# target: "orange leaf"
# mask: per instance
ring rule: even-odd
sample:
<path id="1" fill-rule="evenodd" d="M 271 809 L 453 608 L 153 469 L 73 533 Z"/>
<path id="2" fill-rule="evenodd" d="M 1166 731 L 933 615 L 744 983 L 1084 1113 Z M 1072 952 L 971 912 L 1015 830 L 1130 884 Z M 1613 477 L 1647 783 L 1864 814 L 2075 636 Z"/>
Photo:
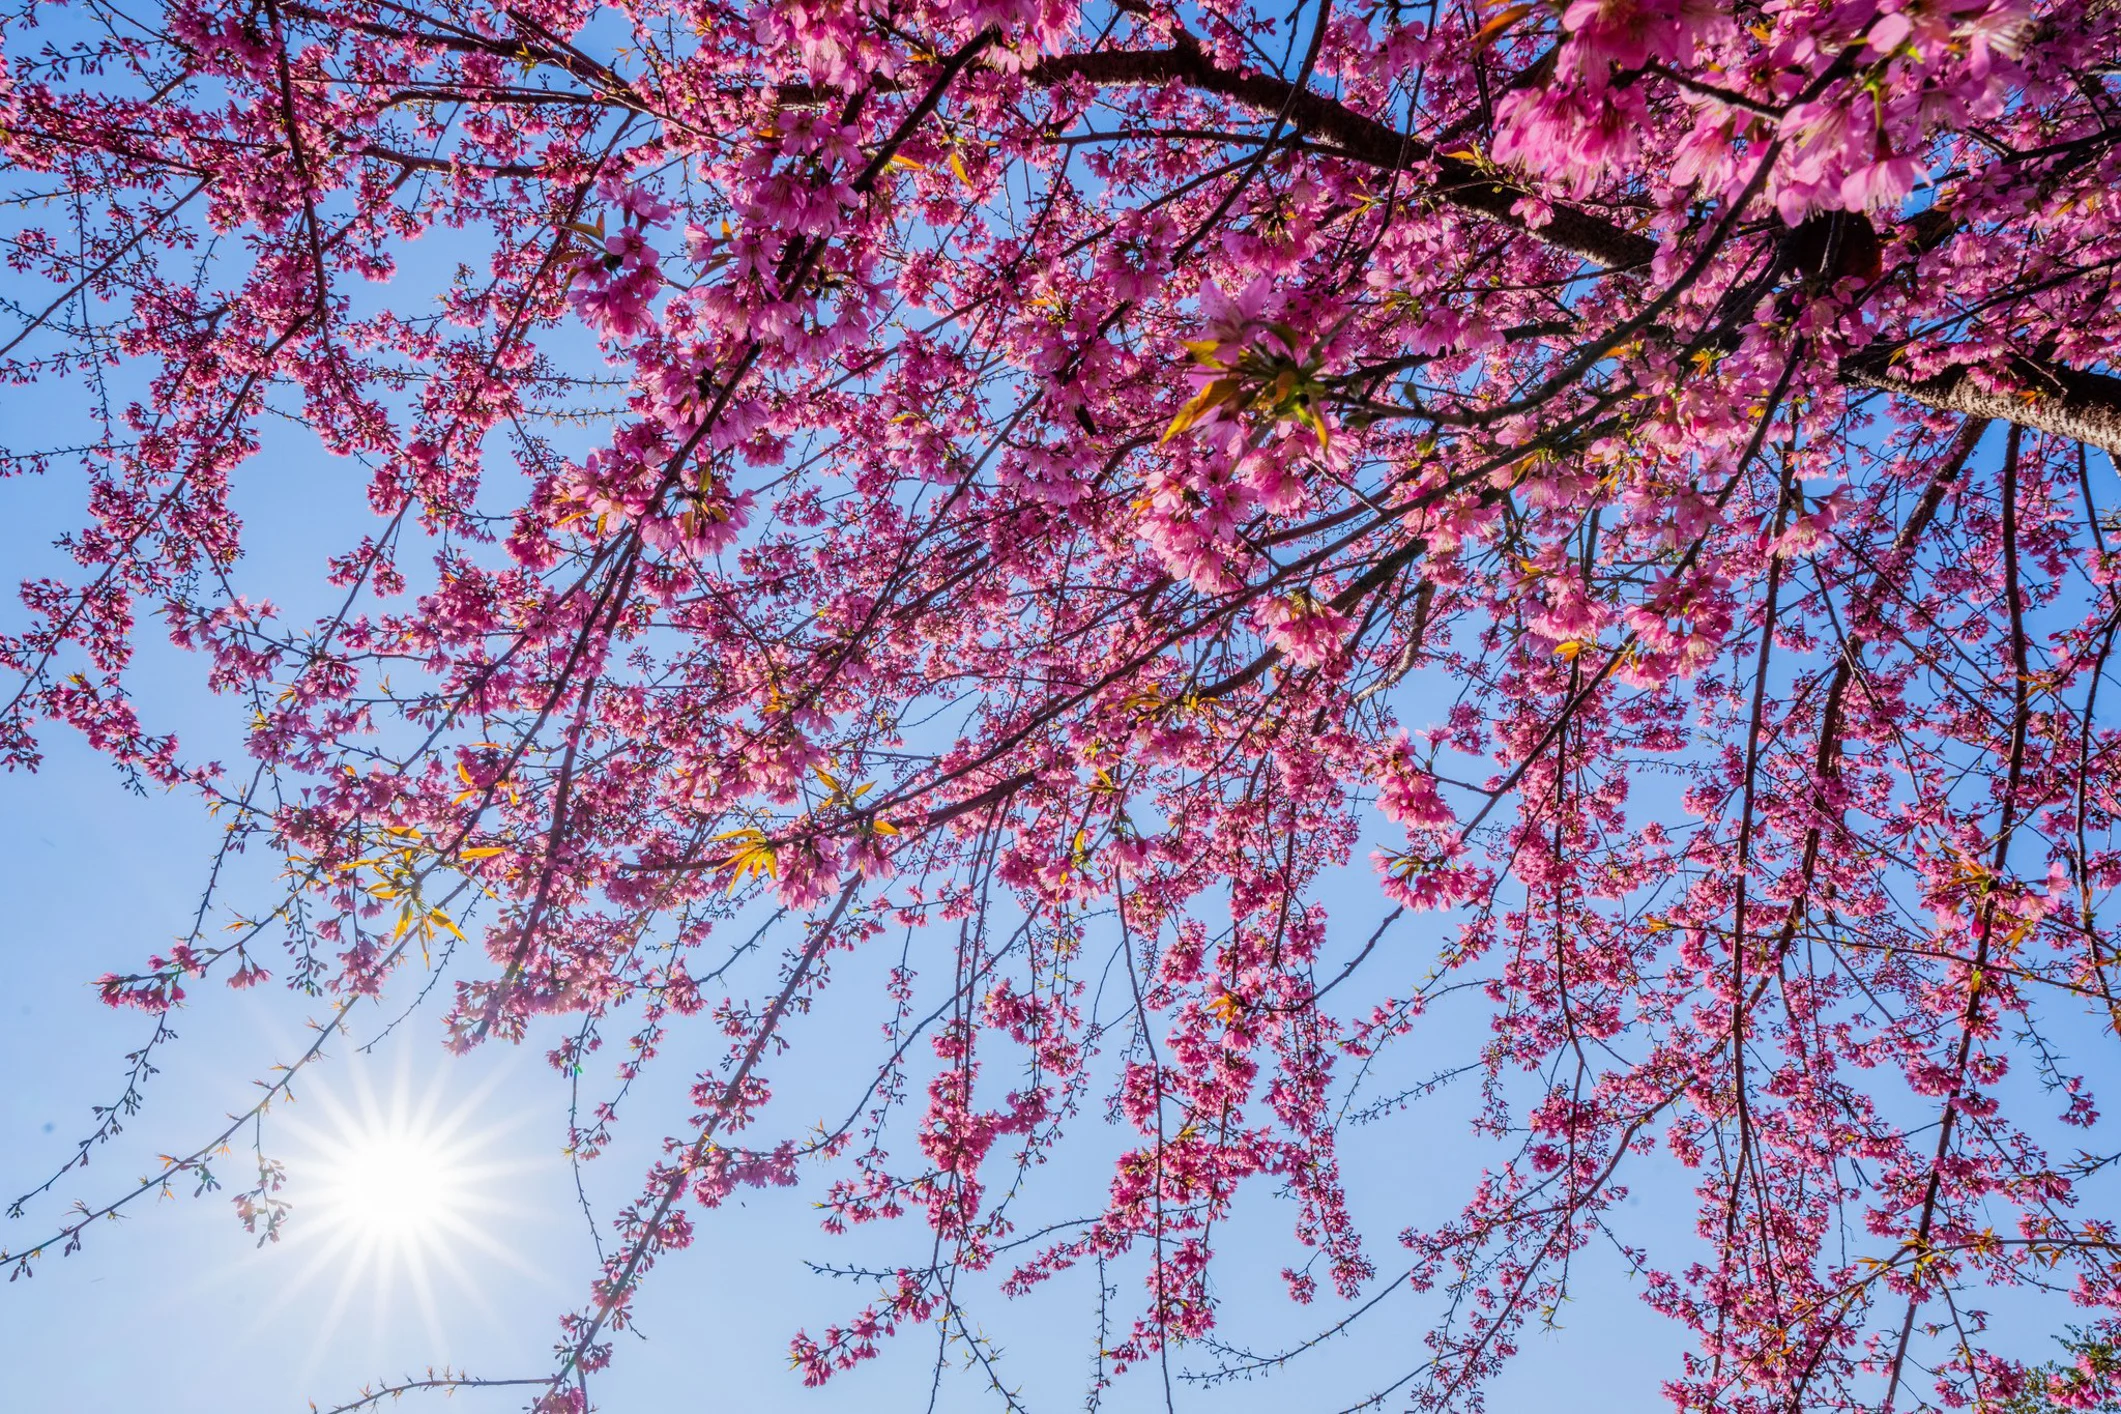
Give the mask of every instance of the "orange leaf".
<path id="1" fill-rule="evenodd" d="M 1160 446 L 1186 431 L 1214 408 L 1237 397 L 1241 389 L 1241 383 L 1236 378 L 1223 378 L 1212 381 L 1204 387 L 1180 410 L 1159 441 Z"/>
<path id="2" fill-rule="evenodd" d="M 1476 51 L 1483 49 L 1495 42 L 1510 28 L 1537 8 L 1536 4 L 1524 3 L 1508 8 L 1486 22 L 1473 38 L 1473 46 Z"/>

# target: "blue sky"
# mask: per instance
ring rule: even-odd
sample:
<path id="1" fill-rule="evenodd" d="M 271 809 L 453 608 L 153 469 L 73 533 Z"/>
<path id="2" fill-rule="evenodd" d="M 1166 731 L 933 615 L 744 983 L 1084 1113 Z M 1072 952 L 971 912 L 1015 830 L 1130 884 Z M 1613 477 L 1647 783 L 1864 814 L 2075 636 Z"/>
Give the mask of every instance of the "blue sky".
<path id="1" fill-rule="evenodd" d="M 581 1301 L 595 1256 L 563 1153 L 567 1088 L 542 1057 L 558 1030 L 458 1059 L 441 1049 L 437 1013 L 420 1012 L 363 1054 L 425 977 L 412 974 L 381 1005 L 365 1006 L 267 1124 L 267 1149 L 287 1164 L 296 1210 L 285 1241 L 258 1248 L 220 1195 L 148 1200 L 92 1230 L 86 1249 L 0 1291 L 0 1349 L 7 1409 L 209 1411 L 329 1408 L 370 1382 L 442 1364 L 490 1377 L 540 1374 L 556 1336 L 555 1315 Z M 46 1178 L 120 1088 L 125 1056 L 152 1030 L 147 1018 L 103 1007 L 90 984 L 105 970 L 128 970 L 190 926 L 215 828 L 187 795 L 135 794 L 79 740 L 53 730 L 41 772 L 0 777 L 0 966 L 9 980 L 0 1035 L 0 1182 L 9 1198 Z M 716 1404 L 791 1412 L 927 1407 L 935 1339 L 923 1331 L 886 1344 L 884 1357 L 818 1390 L 805 1390 L 787 1366 L 788 1336 L 851 1315 L 867 1288 L 813 1274 L 806 1262 L 888 1265 L 923 1250 L 912 1227 L 833 1239 L 815 1225 L 815 1184 L 756 1194 L 701 1221 L 699 1244 L 657 1270 L 598 1398 L 604 1410 L 660 1410 Z M 151 1170 L 159 1153 L 191 1149 L 247 1104 L 255 1081 L 306 1046 L 319 1006 L 273 985 L 242 994 L 207 985 L 180 1010 L 141 1115 L 2 1233 L 10 1249 L 36 1239 L 72 1200 L 105 1201 Z M 426 1281 L 353 1264 L 321 1194 L 366 1105 L 430 1110 L 477 1175 L 466 1226 L 428 1253 Z M 1534 1334 L 1490 1407 L 1654 1409 L 1675 1336 L 1639 1304 L 1617 1259 L 1592 1252 L 1559 1330 Z M 1449 1094 L 1351 1137 L 1350 1188 L 1389 1271 L 1400 1226 L 1450 1213 L 1492 1151 L 1466 1138 L 1467 1097 Z M 328 529 L 358 511 L 359 469 L 276 443 L 239 475 L 237 499 L 256 547 L 238 571 L 239 589 L 296 604 L 317 585 Z M 1179 1409 L 1334 1411 L 1400 1373 L 1435 1313 L 1433 1300 L 1399 1295 L 1366 1317 L 1360 1332 L 1263 1383 L 1174 1391 Z M 1032 1411 L 1078 1409 L 1094 1345 L 1091 1275 L 1080 1272 L 1020 1301 L 980 1300 L 981 1329 L 1004 1349 L 1006 1376 Z M 1217 1245 L 1233 1261 L 1222 1294 L 1225 1333 L 1266 1348 L 1297 1340 L 1346 1313 L 1330 1294 L 1308 1310 L 1289 1305 L 1272 1275 L 1289 1256 L 1289 1211 L 1263 1190 Z M 818 1113 L 844 1112 L 852 1074 L 873 1055 L 877 957 L 846 963 L 823 1007 L 799 1022 L 803 1045 L 773 1072 L 779 1094 L 815 1097 Z M 682 1127 L 687 1077 L 715 1057 L 717 1041 L 705 1033 L 677 1041 L 627 1112 L 619 1146 L 588 1170 L 600 1214 L 630 1196 L 660 1136 Z M 49 539 L 80 512 L 79 480 L 61 472 L 0 482 L 0 558 L 11 578 L 63 566 Z M 204 691 L 202 664 L 148 639 L 150 709 L 202 749 L 233 754 L 241 707 Z M 1029 1213 L 1074 1217 L 1097 1198 L 1112 1143 L 1080 1125 L 1085 1154 L 1040 1176 L 1049 1196 Z M 1412 1078 L 1464 1057 L 1485 1031 L 1479 1004 L 1437 1012 L 1400 1063 Z M 0 439 L 18 444 L 51 434 L 55 406 L 16 397 L 0 408 Z M 1124 1377 L 1105 1402 L 1116 1414 L 1164 1407 L 1154 1370 Z M 999 1408 L 980 1380 L 953 1369 L 935 1401 L 944 1411 Z M 1367 933 L 1377 896 L 1359 877 L 1335 904 L 1340 928 Z M 461 1395 L 450 1409 L 516 1409 L 514 1391 Z M 1652 1199 L 1628 1216 L 1669 1230 L 1684 1208 Z M 1422 958 L 1440 937 L 1440 919 L 1400 940 Z M 609 1088 L 610 1054 L 584 1080 Z"/>
<path id="2" fill-rule="evenodd" d="M 366 1382 L 437 1363 L 490 1375 L 535 1374 L 556 1334 L 552 1316 L 579 1299 L 594 1258 L 562 1155 L 566 1092 L 534 1045 L 451 1058 L 439 1047 L 434 1016 L 418 1016 L 368 1056 L 357 1050 L 397 1009 L 368 1007 L 268 1128 L 268 1146 L 287 1162 L 297 1209 L 286 1241 L 258 1249 L 220 1196 L 149 1201 L 93 1231 L 86 1249 L 0 1291 L 0 1359 L 11 1373 L 1 1405 L 27 1410 L 302 1410 L 310 1398 L 327 1408 Z M 0 875 L 10 902 L 0 953 L 10 984 L 0 1042 L 0 1174 L 11 1197 L 63 1162 L 148 1028 L 141 1016 L 104 1008 L 88 984 L 105 969 L 126 967 L 187 926 L 212 836 L 186 798 L 133 795 L 87 750 L 54 733 L 45 770 L 0 781 Z M 627 1336 L 598 1396 L 605 1410 L 924 1408 L 933 1338 L 919 1332 L 888 1345 L 883 1359 L 811 1392 L 786 1367 L 786 1337 L 852 1311 L 860 1289 L 810 1274 L 804 1261 L 857 1262 L 895 1245 L 821 1234 L 801 1190 L 756 1194 L 702 1221 L 700 1244 L 656 1272 L 643 1295 L 641 1340 Z M 399 1090 L 461 1121 L 446 1127 L 483 1171 L 472 1239 L 450 1237 L 430 1264 L 431 1310 L 402 1270 L 350 1284 L 326 1213 L 311 1203 L 368 1096 L 387 1111 Z M 104 1199 L 149 1169 L 157 1153 L 195 1144 L 247 1101 L 252 1081 L 304 1046 L 313 1006 L 273 987 L 241 994 L 203 987 L 184 1009 L 143 1113 L 27 1217 L 4 1228 L 12 1247 L 72 1198 Z M 1520 1369 L 1498 1388 L 1492 1408 L 1649 1408 L 1674 1346 L 1609 1258 L 1595 1254 L 1559 1332 L 1530 1335 Z M 1384 1263 L 1397 1225 L 1455 1203 L 1484 1155 L 1463 1138 L 1461 1103 L 1446 1098 L 1426 1122 L 1379 1126 L 1356 1141 L 1357 1201 L 1377 1216 Z M 1368 1331 L 1263 1384 L 1176 1392 L 1179 1408 L 1332 1410 L 1415 1347 L 1432 1311 L 1423 1299 L 1400 1297 L 1367 1317 Z M 1076 1409 L 1092 1345 L 1088 1283 L 1077 1279 L 1018 1302 L 985 1301 L 981 1312 L 1031 1410 Z M 640 1173 L 641 1143 L 677 1121 L 683 1070 L 669 1065 L 648 1105 L 629 1111 L 628 1141 L 591 1169 L 599 1196 L 622 1195 Z M 1230 1293 L 1226 1327 L 1272 1344 L 1339 1316 L 1334 1297 L 1301 1312 L 1264 1288 Z M 802 1023 L 809 1044 L 778 1078 L 830 1091 L 839 1018 L 828 1008 Z M 1285 1210 L 1265 1201 L 1223 1241 L 1225 1252 L 1280 1251 Z M 1123 1381 L 1106 1403 L 1115 1412 L 1163 1407 L 1161 1382 L 1148 1370 Z M 974 1378 L 946 1380 L 939 1409 L 997 1408 Z M 451 1409 L 516 1408 L 516 1398 L 503 1391 L 461 1396 Z M 847 977 L 830 1000 L 850 1022 L 861 1012 L 861 987 Z M 0 486 L 14 527 L 23 498 L 47 493 L 18 483 Z"/>
<path id="3" fill-rule="evenodd" d="M 362 1054 L 427 979 L 412 972 L 377 1006 L 365 1006 L 267 1123 L 266 1148 L 287 1165 L 296 1210 L 284 1242 L 258 1248 L 220 1195 L 143 1202 L 91 1232 L 86 1249 L 0 1291 L 0 1409 L 188 1414 L 332 1408 L 368 1383 L 442 1366 L 500 1378 L 546 1371 L 560 1313 L 583 1301 L 596 1257 L 564 1157 L 567 1087 L 542 1059 L 561 1027 L 457 1060 L 440 1047 L 439 1009 L 421 1012 Z M 189 928 L 216 835 L 193 797 L 134 793 L 76 738 L 53 729 L 41 773 L 0 777 L 0 968 L 7 979 L 0 1039 L 0 1202 L 45 1180 L 121 1086 L 125 1055 L 147 1037 L 151 1021 L 102 1006 L 91 983 L 102 972 L 131 970 Z M 924 1409 L 929 1405 L 936 1342 L 931 1331 L 901 1335 L 875 1363 L 806 1391 L 786 1360 L 788 1337 L 853 1315 L 870 1288 L 813 1274 L 807 1263 L 891 1266 L 926 1254 L 915 1224 L 829 1238 L 811 1208 L 825 1178 L 814 1173 L 799 1190 L 754 1193 L 700 1221 L 697 1246 L 655 1271 L 597 1398 L 604 1411 Z M 142 1113 L 16 1222 L 0 1221 L 0 1246 L 17 1250 L 45 1234 L 71 1201 L 105 1202 L 154 1169 L 157 1154 L 189 1151 L 250 1103 L 255 1083 L 306 1046 L 321 1006 L 272 985 L 244 994 L 201 986 L 179 1013 Z M 479 1171 L 465 1226 L 427 1254 L 425 1280 L 356 1268 L 320 1198 L 370 1099 L 388 1112 L 394 1095 L 445 1118 L 453 1147 Z M 1677 1335 L 1642 1306 L 1619 1258 L 1594 1249 L 1577 1263 L 1576 1298 L 1492 1392 L 1492 1409 L 1658 1409 L 1657 1382 L 1676 1368 Z M 281 430 L 234 480 L 249 547 L 235 586 L 302 621 L 321 603 L 324 558 L 360 533 L 367 473 Z M 1452 1091 L 1348 1138 L 1347 1182 L 1381 1270 L 1393 1272 L 1401 1227 L 1449 1218 L 1498 1151 L 1467 1136 L 1472 1095 Z M 1440 1301 L 1400 1293 L 1363 1318 L 1354 1339 L 1335 1342 L 1266 1382 L 1173 1390 L 1177 1408 L 1331 1414 L 1415 1364 Z M 1005 1351 L 1004 1376 L 1034 1414 L 1080 1408 L 1095 1346 L 1094 1274 L 1081 1270 L 1020 1301 L 975 1300 L 982 1331 Z M 1293 1257 L 1292 1210 L 1261 1187 L 1218 1238 L 1222 1335 L 1267 1350 L 1298 1342 L 1348 1312 L 1330 1292 L 1308 1309 L 1290 1305 L 1275 1273 Z M 823 1116 L 844 1114 L 873 1065 L 884 954 L 843 962 L 825 1004 L 797 1024 L 798 1049 L 769 1072 L 780 1097 Z M 678 1038 L 627 1107 L 618 1147 L 589 1169 L 590 1198 L 603 1218 L 631 1197 L 662 1136 L 684 1130 L 686 1084 L 721 1051 L 704 1026 Z M 200 754 L 240 761 L 244 705 L 205 692 L 204 665 L 145 632 L 139 690 L 154 729 L 174 729 Z M 0 580 L 70 570 L 51 538 L 79 522 L 85 486 L 62 460 L 49 477 L 0 480 Z M 1021 1222 L 1074 1218 L 1095 1208 L 1119 1135 L 1097 1133 L 1094 1112 L 1076 1125 L 1074 1155 L 1045 1170 Z M 0 400 L 0 443 L 20 448 L 89 440 L 81 389 L 57 386 Z M 1393 1060 L 1409 1083 L 1469 1058 L 1488 1034 L 1478 994 L 1437 1009 Z M 1624 1210 L 1633 1229 L 1687 1240 L 1685 1179 L 1668 1173 Z M 1360 864 L 1333 898 L 1338 955 L 1349 954 L 1385 907 Z M 1403 981 L 1423 974 L 1449 923 L 1433 917 L 1393 934 L 1389 964 Z M 1115 1414 L 1164 1408 L 1164 1384 L 1153 1368 L 1125 1376 L 1103 1404 Z M 999 1409 L 1000 1401 L 953 1363 L 934 1404 L 949 1411 Z M 233 898 L 270 888 L 273 865 L 259 856 L 238 867 Z M 451 1410 L 516 1409 L 517 1392 L 459 1395 Z M 1122 1320 L 1140 1306 L 1139 1270 L 1115 1274 Z M 584 1078 L 593 1094 L 610 1091 L 614 1045 Z M 1174 1373 L 1211 1362 L 1201 1352 L 1179 1352 Z M 0 623 L 20 621 L 9 592 Z"/>
<path id="4" fill-rule="evenodd" d="M 427 978 L 410 972 L 381 1004 L 364 1007 L 268 1122 L 266 1148 L 287 1164 L 296 1210 L 284 1242 L 258 1248 L 220 1194 L 143 1202 L 91 1232 L 86 1248 L 0 1290 L 0 1409 L 196 1414 L 333 1407 L 369 1383 L 443 1365 L 495 1378 L 543 1373 L 558 1334 L 555 1317 L 584 1299 L 596 1256 L 564 1156 L 567 1086 L 542 1059 L 561 1027 L 458 1060 L 441 1049 L 438 1010 L 421 1011 L 364 1053 Z M 91 983 L 102 972 L 129 970 L 189 928 L 216 834 L 190 796 L 134 793 L 77 739 L 54 729 L 41 773 L 0 777 L 0 1017 L 0 1202 L 43 1181 L 72 1151 L 153 1023 L 102 1006 Z M 700 1221 L 698 1244 L 654 1273 L 597 1399 L 605 1411 L 922 1409 L 930 1399 L 935 1338 L 919 1331 L 887 1344 L 882 1358 L 815 1391 L 803 1389 L 785 1358 L 790 1335 L 852 1315 L 868 1288 L 813 1274 L 807 1263 L 890 1265 L 925 1253 L 915 1226 L 830 1238 L 811 1209 L 824 1176 L 796 1190 L 751 1194 Z M 14 1222 L 0 1221 L 0 1245 L 15 1250 L 45 1234 L 71 1201 L 105 1202 L 154 1168 L 159 1153 L 190 1150 L 250 1103 L 255 1083 L 307 1045 L 320 1005 L 272 986 L 237 994 L 207 985 L 180 1011 L 142 1114 Z M 1555 1331 L 1526 1333 L 1524 1356 L 1491 1394 L 1493 1409 L 1652 1410 L 1679 1343 L 1640 1303 L 1618 1258 L 1592 1250 Z M 323 1198 L 368 1108 L 424 1113 L 470 1173 L 458 1230 L 423 1252 L 424 1276 L 357 1265 Z M 235 504 L 250 529 L 236 587 L 304 619 L 321 594 L 323 559 L 358 535 L 366 473 L 282 432 L 236 478 Z M 1471 1096 L 1450 1092 L 1391 1122 L 1352 1132 L 1346 1156 L 1351 1197 L 1389 1274 L 1400 1227 L 1449 1217 L 1496 1151 L 1467 1137 Z M 1179 1409 L 1336 1411 L 1413 1364 L 1439 1303 L 1401 1294 L 1366 1316 L 1358 1333 L 1261 1384 L 1174 1389 Z M 1006 1351 L 1004 1377 L 1035 1414 L 1079 1408 L 1095 1344 L 1093 1274 L 1078 1271 L 1022 1301 L 977 1300 L 983 1332 Z M 1293 1254 L 1290 1210 L 1261 1188 L 1219 1238 L 1223 1335 L 1265 1349 L 1293 1344 L 1347 1313 L 1330 1293 L 1307 1310 L 1289 1305 L 1274 1274 Z M 873 1062 L 882 952 L 846 963 L 821 1008 L 797 1022 L 798 1049 L 769 1072 L 784 1100 L 841 1115 Z M 690 1075 L 719 1058 L 719 1040 L 704 1026 L 674 1042 L 627 1108 L 619 1145 L 589 1170 L 589 1197 L 603 1217 L 632 1195 L 663 1134 L 682 1131 Z M 141 691 L 155 729 L 174 729 L 200 753 L 236 761 L 245 708 L 205 692 L 203 665 L 167 647 L 151 629 L 143 635 Z M 0 480 L 0 581 L 70 568 L 49 542 L 79 521 L 85 488 L 62 460 L 50 477 Z M 0 443 L 18 448 L 88 440 L 81 389 L 59 386 L 0 399 Z M 1095 1206 L 1117 1136 L 1096 1134 L 1094 1114 L 1076 1126 L 1080 1152 L 1039 1175 L 1046 1192 L 1023 1215 L 1060 1221 Z M 1478 996 L 1435 1011 L 1395 1061 L 1410 1081 L 1466 1059 L 1488 1034 Z M 1639 1233 L 1686 1237 L 1685 1182 L 1668 1175 L 1624 1210 Z M 1344 955 L 1384 907 L 1360 867 L 1333 903 Z M 1436 918 L 1394 935 L 1391 965 L 1418 978 L 1448 924 Z M 1115 1414 L 1165 1407 L 1157 1371 L 1126 1376 L 1103 1405 Z M 953 1369 L 934 1401 L 943 1411 L 998 1409 L 981 1379 Z M 235 896 L 271 886 L 272 864 L 260 856 L 237 868 Z M 462 1394 L 451 1409 L 516 1409 L 519 1394 Z M 1139 1307 L 1138 1271 L 1119 1274 L 1118 1312 Z M 612 1088 L 610 1049 L 585 1078 L 594 1094 Z M 0 626 L 20 621 L 11 596 L 0 602 Z M 1174 1372 L 1205 1363 L 1182 1351 Z"/>

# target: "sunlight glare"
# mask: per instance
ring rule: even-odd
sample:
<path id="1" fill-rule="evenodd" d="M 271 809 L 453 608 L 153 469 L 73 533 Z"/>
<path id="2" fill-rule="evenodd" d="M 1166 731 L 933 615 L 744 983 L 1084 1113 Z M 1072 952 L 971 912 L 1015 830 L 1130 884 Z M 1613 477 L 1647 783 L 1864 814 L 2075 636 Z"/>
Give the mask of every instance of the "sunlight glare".
<path id="1" fill-rule="evenodd" d="M 537 1211 L 541 1170 L 512 1135 L 529 1112 L 523 1105 L 494 1103 L 510 1067 L 495 1064 L 452 1096 L 448 1082 L 464 1080 L 467 1067 L 416 1074 L 402 1047 L 393 1065 L 381 1065 L 359 1050 L 342 1066 L 322 1073 L 296 1104 L 276 1116 L 288 1146 L 287 1197 L 293 1207 L 284 1233 L 294 1256 L 278 1298 L 257 1313 L 261 1330 L 300 1311 L 313 1339 L 310 1360 L 336 1358 L 361 1324 L 373 1349 L 383 1349 L 392 1331 L 416 1330 L 440 1352 L 474 1318 L 497 1330 L 502 1320 L 491 1294 L 544 1280 L 505 1236 Z"/>
<path id="2" fill-rule="evenodd" d="M 339 1172 L 328 1182 L 327 1199 L 338 1220 L 372 1238 L 403 1241 L 429 1236 L 456 1199 L 444 1149 L 428 1136 L 402 1133 L 363 1136 L 347 1146 L 339 1161 Z"/>

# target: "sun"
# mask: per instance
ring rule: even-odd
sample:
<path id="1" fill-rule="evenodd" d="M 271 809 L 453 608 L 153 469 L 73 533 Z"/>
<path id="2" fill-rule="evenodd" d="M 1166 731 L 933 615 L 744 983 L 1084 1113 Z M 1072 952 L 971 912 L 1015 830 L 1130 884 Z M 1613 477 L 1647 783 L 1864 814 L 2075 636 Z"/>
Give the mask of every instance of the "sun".
<path id="1" fill-rule="evenodd" d="M 302 1253 L 283 1293 L 287 1303 L 316 1284 L 330 1291 L 324 1327 L 337 1331 L 358 1306 L 367 1306 L 375 1328 L 407 1319 L 438 1335 L 470 1306 L 493 1317 L 484 1296 L 496 1264 L 527 1276 L 526 1263 L 500 1236 L 520 1218 L 525 1161 L 510 1137 L 514 1107 L 491 1103 L 499 1075 L 449 1096 L 443 1076 L 431 1071 L 417 1082 L 402 1061 L 392 1074 L 363 1059 L 313 1088 L 282 1121 L 293 1144 L 287 1158 L 290 1245 Z"/>
<path id="2" fill-rule="evenodd" d="M 457 1218 L 465 1196 L 447 1141 L 432 1133 L 384 1132 L 352 1135 L 336 1158 L 336 1170 L 320 1182 L 319 1206 L 328 1221 L 343 1225 L 352 1233 L 379 1243 L 415 1243 L 435 1240 Z"/>
<path id="3" fill-rule="evenodd" d="M 424 1106 L 369 1102 L 342 1111 L 312 1141 L 312 1152 L 305 1165 L 311 1184 L 308 1201 L 313 1223 L 335 1246 L 387 1267 L 401 1261 L 418 1265 L 475 1238 L 482 1190 L 489 1188 L 490 1164 L 476 1139 L 460 1124 L 448 1122 Z"/>

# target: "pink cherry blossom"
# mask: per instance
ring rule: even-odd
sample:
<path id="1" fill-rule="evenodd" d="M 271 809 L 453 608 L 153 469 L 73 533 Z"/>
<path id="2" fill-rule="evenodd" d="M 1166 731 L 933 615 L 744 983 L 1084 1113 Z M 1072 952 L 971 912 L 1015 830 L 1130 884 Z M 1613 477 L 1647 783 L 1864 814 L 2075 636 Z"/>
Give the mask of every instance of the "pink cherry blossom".
<path id="1" fill-rule="evenodd" d="M 134 784 L 196 797 L 225 841 L 189 930 L 96 985 L 158 1027 L 115 1114 L 134 1108 L 176 1011 L 210 985 L 283 984 L 333 1011 L 429 996 L 450 1047 L 537 1043 L 578 1096 L 567 1151 L 608 1166 L 646 1073 L 690 1102 L 619 1211 L 526 1403 L 588 1414 L 646 1284 L 762 1186 L 802 1188 L 829 1239 L 866 1225 L 892 1254 L 788 1347 L 795 1380 L 823 1384 L 918 1328 L 1003 1390 L 977 1307 L 1100 1291 L 1089 1384 L 1298 1371 L 1354 1339 L 1393 1368 L 1376 1400 L 1468 1411 L 1571 1300 L 1640 1301 L 1686 1343 L 1662 1390 L 1684 1412 L 2099 1406 L 2114 1399 L 2121 1288 L 2110 1120 L 2121 815 L 2116 508 L 2121 8 L 2082 0 L 1279 7 L 1003 0 L 437 5 L 423 0 L 187 0 L 139 13 L 30 7 L 0 29 L 11 329 L 0 357 L 23 405 L 0 471 L 67 480 L 79 513 L 1 631 L 0 762 L 35 770 L 54 733 L 76 732 Z M 322 1049 L 130 1195 L 94 1196 L 96 1132 L 24 1209 L 50 1226 L 0 1258 L 23 1271 L 166 1182 L 200 1181 Z M 353 487 L 315 585 L 276 583 L 290 526 L 239 516 L 255 479 Z M 241 736 L 222 762 L 171 732 L 169 652 L 139 653 L 142 625 L 165 637 Z M 1287 1341 L 1240 1347 L 1226 1305 L 1249 1284 L 1290 1303 Z M 1419 1135 L 1437 1174 L 1375 1169 L 1368 1124 Z M 786 1077 L 799 1044 L 847 1082 L 825 1119 Z M 262 1150 L 238 1218 L 269 1239 L 287 1211 Z M 1446 1145 L 1427 1099 L 1456 1084 L 1472 1126 Z M 799 1025 L 832 989 L 866 1024 Z"/>

